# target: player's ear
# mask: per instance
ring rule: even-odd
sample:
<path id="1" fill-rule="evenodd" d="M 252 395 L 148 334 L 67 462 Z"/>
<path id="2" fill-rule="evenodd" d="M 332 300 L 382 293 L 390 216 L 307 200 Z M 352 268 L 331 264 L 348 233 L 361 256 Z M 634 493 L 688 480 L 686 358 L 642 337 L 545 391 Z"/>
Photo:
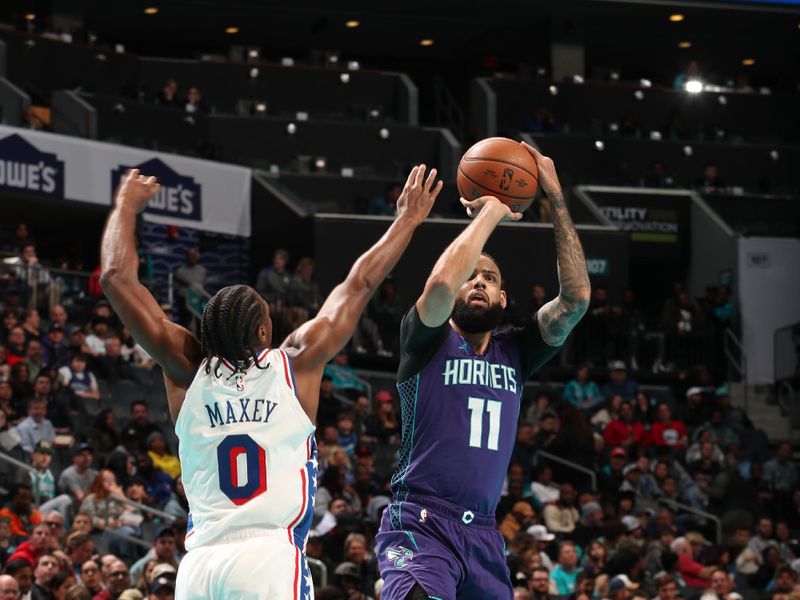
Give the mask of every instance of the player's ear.
<path id="1" fill-rule="evenodd" d="M 507 305 L 507 296 L 505 290 L 501 290 L 500 293 L 500 303 L 502 308 L 505 309 Z"/>
<path id="2" fill-rule="evenodd" d="M 263 344 L 267 341 L 267 333 L 268 333 L 266 328 L 263 324 L 258 327 L 257 333 L 259 341 Z"/>

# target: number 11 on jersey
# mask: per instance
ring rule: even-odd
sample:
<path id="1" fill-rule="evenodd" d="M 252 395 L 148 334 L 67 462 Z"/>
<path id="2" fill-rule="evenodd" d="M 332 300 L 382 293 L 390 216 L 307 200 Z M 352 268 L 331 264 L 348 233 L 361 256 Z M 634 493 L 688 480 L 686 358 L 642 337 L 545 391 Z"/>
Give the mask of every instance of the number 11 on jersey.
<path id="1" fill-rule="evenodd" d="M 501 416 L 502 402 L 494 400 L 487 400 L 482 398 L 468 397 L 468 409 L 471 413 L 469 447 L 483 448 L 483 433 L 484 411 L 488 412 L 489 416 L 489 424 L 486 449 L 498 451 Z"/>

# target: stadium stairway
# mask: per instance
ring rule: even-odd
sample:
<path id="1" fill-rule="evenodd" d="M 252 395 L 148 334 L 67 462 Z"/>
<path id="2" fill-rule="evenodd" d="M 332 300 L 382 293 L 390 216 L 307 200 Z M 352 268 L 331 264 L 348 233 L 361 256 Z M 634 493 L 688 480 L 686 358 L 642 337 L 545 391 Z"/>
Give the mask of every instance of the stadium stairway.
<path id="1" fill-rule="evenodd" d="M 787 416 L 783 415 L 779 406 L 770 402 L 770 395 L 768 389 L 764 386 L 747 385 L 742 383 L 730 383 L 729 387 L 733 404 L 746 410 L 756 429 L 764 431 L 771 442 L 788 440 L 792 441 L 792 432 L 791 421 Z"/>

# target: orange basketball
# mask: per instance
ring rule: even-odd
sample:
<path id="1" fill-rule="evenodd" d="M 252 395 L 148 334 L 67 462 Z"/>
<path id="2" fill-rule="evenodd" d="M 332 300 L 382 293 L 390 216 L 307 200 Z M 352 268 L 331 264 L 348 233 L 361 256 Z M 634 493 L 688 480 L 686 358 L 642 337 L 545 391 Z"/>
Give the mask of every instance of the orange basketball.
<path id="1" fill-rule="evenodd" d="M 494 137 L 485 139 L 473 145 L 463 156 L 458 167 L 457 186 L 462 197 L 469 200 L 488 195 L 494 196 L 516 212 L 523 212 L 530 206 L 538 190 L 538 170 L 535 160 L 520 143 L 507 138 Z"/>

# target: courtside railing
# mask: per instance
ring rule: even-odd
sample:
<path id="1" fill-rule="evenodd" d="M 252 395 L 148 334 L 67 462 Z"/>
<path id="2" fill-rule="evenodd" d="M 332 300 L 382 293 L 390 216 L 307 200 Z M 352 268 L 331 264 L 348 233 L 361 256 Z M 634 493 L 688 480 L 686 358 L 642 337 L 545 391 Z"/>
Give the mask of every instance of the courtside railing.
<path id="1" fill-rule="evenodd" d="M 114 503 L 133 507 L 139 510 L 143 513 L 148 513 L 156 516 L 162 519 L 168 524 L 172 524 L 179 519 L 176 516 L 121 496 L 113 495 L 109 495 L 106 499 L 104 506 L 104 518 L 106 525 L 102 533 L 123 539 L 129 542 L 148 549 L 152 547 L 152 543 L 137 537 L 120 532 L 107 526 L 109 520 L 110 504 Z"/>
<path id="2" fill-rule="evenodd" d="M 34 503 L 38 506 L 40 504 L 39 485 L 39 475 L 35 468 L 3 452 L 0 452 L 0 461 L 8 463 L 33 475 L 33 481 L 32 483 Z"/>
<path id="3" fill-rule="evenodd" d="M 539 451 L 534 455 L 533 462 L 533 466 L 537 465 L 540 457 L 544 458 L 585 474 L 591 480 L 591 491 L 597 491 L 597 476 L 594 471 L 575 462 L 567 460 L 546 451 Z"/>

